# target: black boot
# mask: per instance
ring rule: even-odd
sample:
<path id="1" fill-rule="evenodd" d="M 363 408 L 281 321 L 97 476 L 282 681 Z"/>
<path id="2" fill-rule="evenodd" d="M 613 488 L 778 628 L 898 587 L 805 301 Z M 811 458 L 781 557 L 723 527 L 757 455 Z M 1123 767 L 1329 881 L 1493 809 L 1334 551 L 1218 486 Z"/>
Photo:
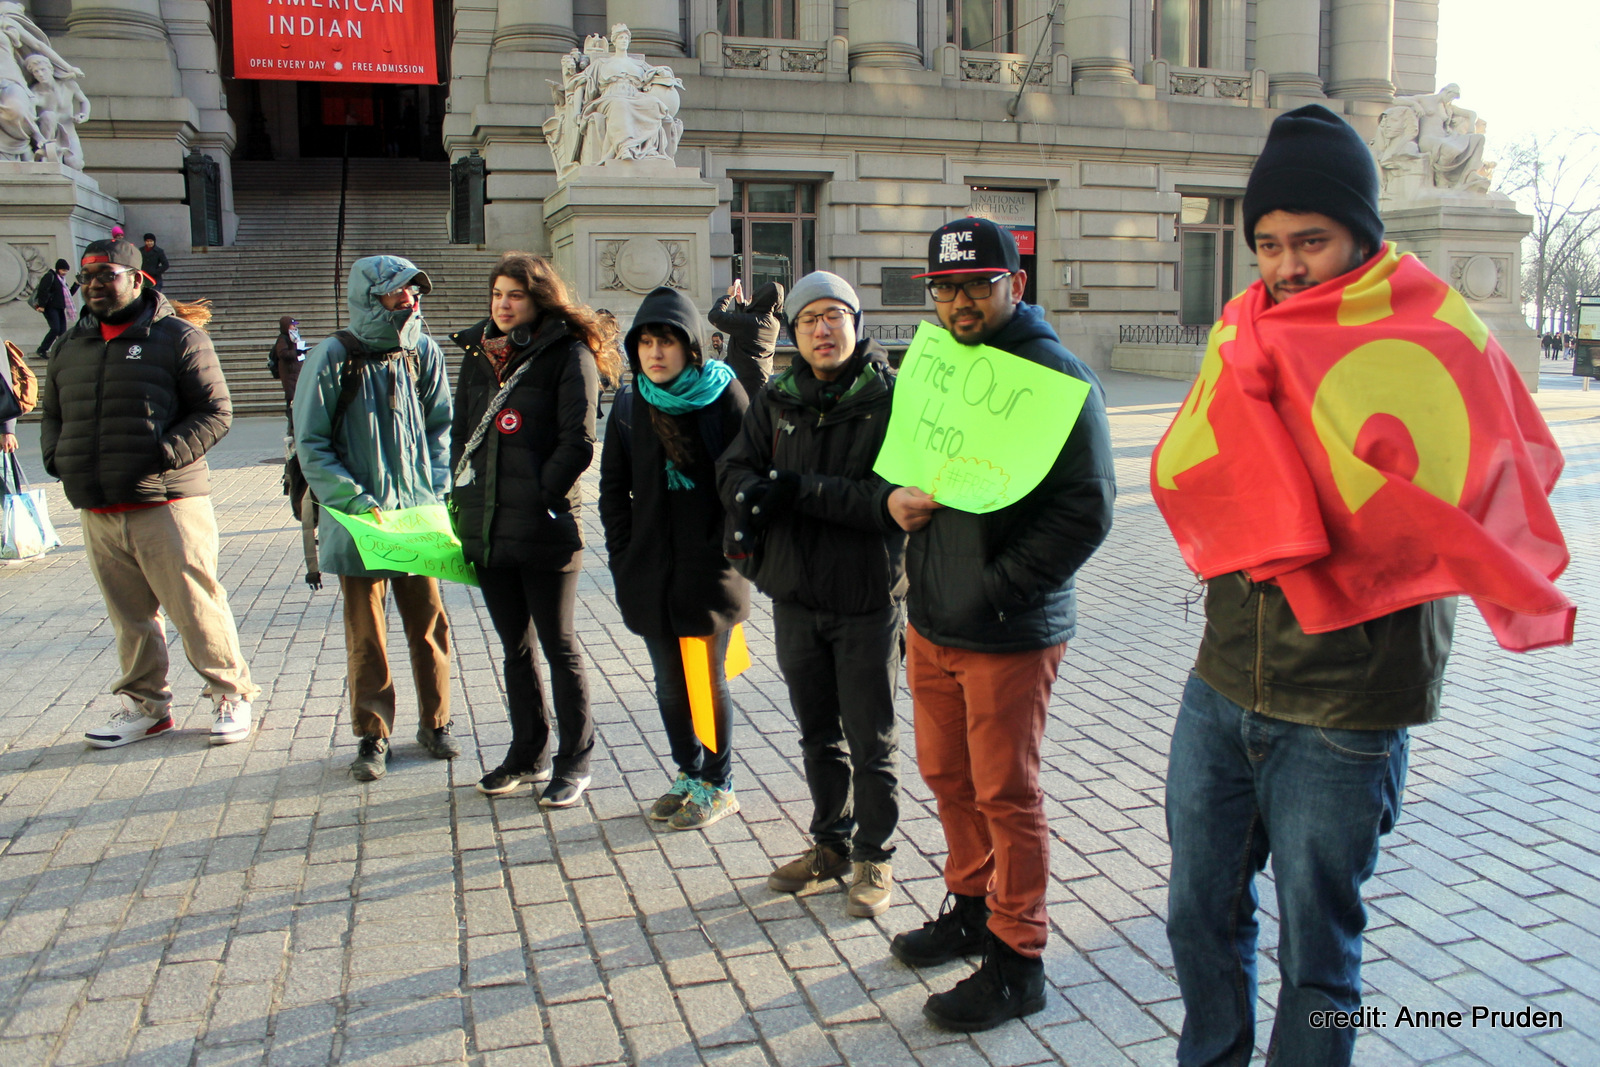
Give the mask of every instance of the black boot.
<path id="1" fill-rule="evenodd" d="M 899 934 L 891 942 L 891 953 L 902 962 L 914 967 L 935 966 L 983 950 L 989 912 L 985 897 L 970 897 L 951 893 L 947 895 L 937 916 L 917 929 Z"/>
<path id="2" fill-rule="evenodd" d="M 1045 1007 L 1043 959 L 1023 956 L 989 933 L 982 965 L 978 971 L 960 982 L 950 991 L 930 997 L 924 1006 L 924 1016 L 931 1022 L 945 1029 L 963 1032 L 987 1031 L 1008 1020 L 1041 1011 Z"/>

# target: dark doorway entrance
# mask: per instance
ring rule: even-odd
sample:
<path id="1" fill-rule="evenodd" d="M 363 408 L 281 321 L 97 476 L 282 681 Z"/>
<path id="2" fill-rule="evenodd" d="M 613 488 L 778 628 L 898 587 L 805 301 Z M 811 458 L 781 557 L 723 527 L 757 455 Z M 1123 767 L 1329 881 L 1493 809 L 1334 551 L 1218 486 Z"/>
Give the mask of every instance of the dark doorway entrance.
<path id="1" fill-rule="evenodd" d="M 297 82 L 227 82 L 230 102 L 237 100 L 247 113 L 234 115 L 241 141 L 239 154 L 243 159 L 274 160 L 342 157 L 348 135 L 348 154 L 355 158 L 388 158 L 445 161 L 441 135 L 446 93 L 444 86 Z"/>

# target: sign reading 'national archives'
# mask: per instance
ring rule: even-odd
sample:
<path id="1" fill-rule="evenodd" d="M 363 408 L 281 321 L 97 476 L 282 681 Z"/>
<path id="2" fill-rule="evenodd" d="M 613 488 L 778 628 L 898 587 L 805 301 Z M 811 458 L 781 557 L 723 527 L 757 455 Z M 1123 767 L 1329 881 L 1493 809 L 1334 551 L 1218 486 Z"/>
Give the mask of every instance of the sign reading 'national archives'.
<path id="1" fill-rule="evenodd" d="M 229 38 L 223 50 L 233 69 L 224 73 L 235 78 L 335 82 L 433 84 L 441 82 L 442 51 L 434 0 L 227 0 L 223 32 Z"/>

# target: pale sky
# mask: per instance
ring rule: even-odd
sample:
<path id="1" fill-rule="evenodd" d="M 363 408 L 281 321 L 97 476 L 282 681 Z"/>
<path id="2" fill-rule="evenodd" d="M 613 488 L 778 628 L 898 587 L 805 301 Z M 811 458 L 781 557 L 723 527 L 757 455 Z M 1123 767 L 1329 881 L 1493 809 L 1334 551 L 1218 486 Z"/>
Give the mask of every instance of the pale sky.
<path id="1" fill-rule="evenodd" d="M 1600 3 L 1587 0 L 1439 0 L 1437 87 L 1456 81 L 1462 89 L 1461 103 L 1488 123 L 1489 158 L 1495 158 L 1498 146 L 1524 135 L 1549 133 L 1565 128 L 1600 128 L 1600 96 L 1595 87 L 1596 68 L 1600 66 Z"/>

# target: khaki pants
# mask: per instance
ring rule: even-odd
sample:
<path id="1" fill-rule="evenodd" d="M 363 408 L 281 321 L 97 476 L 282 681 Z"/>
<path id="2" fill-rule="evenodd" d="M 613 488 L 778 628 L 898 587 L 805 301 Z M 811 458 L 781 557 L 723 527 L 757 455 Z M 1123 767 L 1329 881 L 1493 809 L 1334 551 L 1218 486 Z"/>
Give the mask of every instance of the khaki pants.
<path id="1" fill-rule="evenodd" d="M 251 701 L 259 694 L 244 660 L 227 594 L 216 578 L 219 549 L 218 530 L 209 496 L 176 499 L 161 507 L 113 514 L 80 511 L 86 556 L 100 589 L 116 636 L 122 675 L 113 687 L 115 694 L 127 694 L 142 702 L 153 715 L 162 716 L 173 698 L 168 678 L 169 659 L 163 610 L 178 630 L 188 662 L 206 679 L 206 696 L 238 696 Z"/>
<path id="2" fill-rule="evenodd" d="M 944 880 L 952 894 L 986 897 L 991 911 L 989 930 L 1023 956 L 1040 957 L 1049 936 L 1045 903 L 1049 874 L 1049 836 L 1039 778 L 1042 740 L 1050 695 L 1066 645 L 1016 653 L 982 653 L 936 645 L 908 626 L 908 680 L 912 695 L 919 771 L 935 797 L 948 848 Z"/>
<path id="3" fill-rule="evenodd" d="M 396 696 L 386 650 L 386 598 L 391 583 L 409 648 L 413 677 L 418 692 L 420 724 L 434 729 L 449 723 L 449 628 L 436 579 L 408 574 L 393 579 L 340 576 L 354 732 L 358 735 L 390 736 L 393 729 Z"/>

